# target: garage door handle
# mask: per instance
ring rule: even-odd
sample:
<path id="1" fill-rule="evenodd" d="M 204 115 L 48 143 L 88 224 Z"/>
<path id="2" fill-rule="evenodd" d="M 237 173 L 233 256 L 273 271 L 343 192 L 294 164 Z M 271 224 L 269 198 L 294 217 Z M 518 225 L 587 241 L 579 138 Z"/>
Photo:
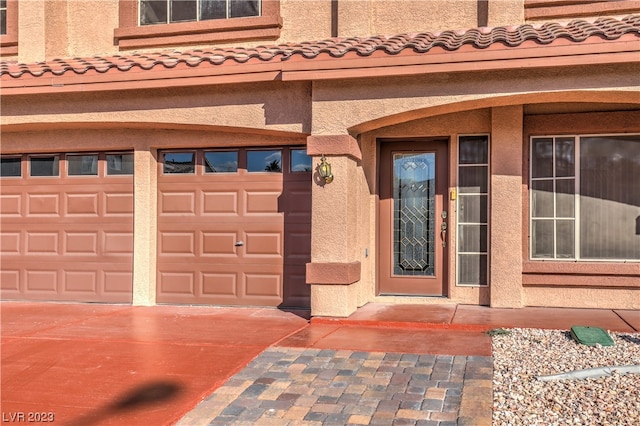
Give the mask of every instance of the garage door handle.
<path id="1" fill-rule="evenodd" d="M 244 245 L 244 242 L 242 241 L 237 241 L 235 244 L 236 247 L 239 247 Z"/>

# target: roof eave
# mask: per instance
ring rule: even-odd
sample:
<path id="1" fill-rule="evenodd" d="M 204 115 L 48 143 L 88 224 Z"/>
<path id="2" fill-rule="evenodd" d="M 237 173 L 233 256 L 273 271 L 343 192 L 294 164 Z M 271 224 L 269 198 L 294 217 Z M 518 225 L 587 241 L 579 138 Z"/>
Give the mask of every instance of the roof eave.
<path id="1" fill-rule="evenodd" d="M 259 62 L 249 62 L 242 64 L 190 67 L 163 68 L 138 72 L 111 70 L 105 73 L 90 71 L 83 74 L 76 74 L 55 76 L 50 73 L 39 77 L 32 76 L 17 78 L 4 75 L 0 83 L 3 96 L 36 94 L 112 91 L 174 87 L 182 87 L 270 81 L 301 81 L 394 76 L 515 69 L 533 69 L 587 65 L 597 65 L 627 63 L 640 63 L 640 39 L 637 34 L 629 33 L 615 40 L 604 40 L 594 35 L 581 43 L 561 39 L 544 46 L 531 41 L 516 47 L 509 47 L 497 44 L 485 49 L 464 49 L 449 51 L 439 48 L 423 53 L 407 49 L 396 55 L 382 54 L 361 56 L 353 52 L 338 58 L 327 55 L 320 55 L 312 59 Z"/>

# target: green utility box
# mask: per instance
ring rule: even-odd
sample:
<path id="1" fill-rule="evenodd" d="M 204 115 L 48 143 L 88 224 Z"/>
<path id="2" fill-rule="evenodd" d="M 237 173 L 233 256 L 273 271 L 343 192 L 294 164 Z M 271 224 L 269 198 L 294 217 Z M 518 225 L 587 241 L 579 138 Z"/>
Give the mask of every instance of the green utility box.
<path id="1" fill-rule="evenodd" d="M 597 344 L 604 346 L 613 346 L 614 343 L 610 335 L 603 328 L 584 326 L 571 326 L 571 336 L 578 342 L 587 346 L 594 346 Z"/>

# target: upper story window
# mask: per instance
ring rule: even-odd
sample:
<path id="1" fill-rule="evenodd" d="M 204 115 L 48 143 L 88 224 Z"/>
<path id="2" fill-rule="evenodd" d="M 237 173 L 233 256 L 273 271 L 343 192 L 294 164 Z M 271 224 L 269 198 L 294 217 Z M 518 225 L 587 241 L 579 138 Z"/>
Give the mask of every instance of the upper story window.
<path id="1" fill-rule="evenodd" d="M 275 40 L 279 38 L 282 25 L 280 13 L 280 0 L 119 0 L 119 27 L 114 30 L 115 43 L 122 49 L 135 49 L 166 46 L 195 45 L 248 41 Z"/>
<path id="2" fill-rule="evenodd" d="M 0 0 L 0 35 L 6 35 L 7 33 L 7 5 L 6 0 Z"/>
<path id="3" fill-rule="evenodd" d="M 0 0 L 0 56 L 8 56 L 17 55 L 18 51 L 18 7 L 17 0 Z"/>
<path id="4" fill-rule="evenodd" d="M 524 0 L 524 6 L 525 20 L 538 20 L 536 19 L 552 20 L 591 16 L 621 15 L 626 14 L 637 13 L 640 9 L 640 2 L 633 0 Z"/>
<path id="5" fill-rule="evenodd" d="M 261 4 L 260 0 L 140 0 L 139 13 L 140 11 L 140 25 L 162 24 L 180 22 L 198 21 L 246 17 L 253 17 L 260 16 L 260 8 Z"/>

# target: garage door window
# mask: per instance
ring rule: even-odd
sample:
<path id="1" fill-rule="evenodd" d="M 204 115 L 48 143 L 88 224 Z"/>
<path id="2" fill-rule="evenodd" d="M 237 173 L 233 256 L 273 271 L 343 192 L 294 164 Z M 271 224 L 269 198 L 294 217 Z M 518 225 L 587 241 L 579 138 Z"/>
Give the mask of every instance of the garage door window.
<path id="1" fill-rule="evenodd" d="M 0 177 L 21 177 L 21 157 L 2 157 L 0 160 Z"/>
<path id="2" fill-rule="evenodd" d="M 282 155 L 281 150 L 263 150 L 258 151 L 247 151 L 247 172 L 261 172 L 282 173 Z"/>
<path id="3" fill-rule="evenodd" d="M 238 169 L 238 151 L 219 151 L 217 152 L 204 152 L 205 173 L 235 173 Z"/>
<path id="4" fill-rule="evenodd" d="M 133 154 L 106 154 L 107 168 L 107 175 L 132 175 L 134 170 L 134 158 Z"/>
<path id="5" fill-rule="evenodd" d="M 30 176 L 35 177 L 55 177 L 59 176 L 59 156 L 55 155 L 56 156 L 30 157 Z"/>
<path id="6" fill-rule="evenodd" d="M 169 152 L 164 154 L 164 159 L 163 172 L 166 174 L 194 174 L 195 170 L 195 154 L 192 152 Z"/>
<path id="7" fill-rule="evenodd" d="M 97 176 L 98 172 L 98 155 L 68 155 L 67 158 L 68 176 Z"/>
<path id="8" fill-rule="evenodd" d="M 291 172 L 312 172 L 312 157 L 308 156 L 305 149 L 291 149 Z"/>

